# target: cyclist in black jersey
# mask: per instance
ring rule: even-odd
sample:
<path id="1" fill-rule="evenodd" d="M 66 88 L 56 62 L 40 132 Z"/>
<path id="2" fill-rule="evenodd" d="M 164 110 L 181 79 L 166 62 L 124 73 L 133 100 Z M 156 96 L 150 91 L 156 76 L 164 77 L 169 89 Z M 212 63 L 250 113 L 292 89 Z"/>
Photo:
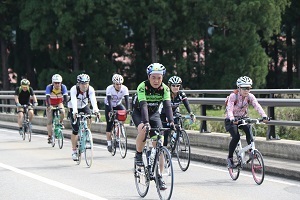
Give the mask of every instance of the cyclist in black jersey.
<path id="1" fill-rule="evenodd" d="M 138 134 L 136 140 L 136 150 L 135 163 L 139 166 L 143 166 L 142 151 L 145 145 L 146 130 L 151 127 L 158 128 L 163 126 L 160 119 L 160 115 L 158 111 L 160 104 L 163 103 L 165 110 L 166 115 L 172 127 L 174 127 L 173 117 L 172 112 L 170 98 L 170 92 L 169 87 L 162 82 L 164 76 L 166 71 L 165 67 L 161 64 L 157 63 L 153 63 L 147 67 L 148 80 L 141 82 L 137 88 L 137 94 L 133 100 L 133 108 L 132 119 L 134 123 L 138 130 Z M 160 189 L 166 189 L 166 186 L 162 179 L 160 179 Z M 155 133 L 150 130 L 150 137 L 154 137 Z M 153 142 L 153 147 L 156 147 L 156 142 Z"/>
<path id="2" fill-rule="evenodd" d="M 20 87 L 18 87 L 16 88 L 14 98 L 17 108 L 18 117 L 19 133 L 22 134 L 22 128 L 23 110 L 22 105 L 29 105 L 30 103 L 30 98 L 32 95 L 33 101 L 33 106 L 37 106 L 38 105 L 36 95 L 35 95 L 33 90 L 31 86 L 30 88 L 30 81 L 26 79 L 22 79 L 20 83 Z M 28 114 L 30 123 L 30 125 L 34 115 L 32 106 L 29 106 L 28 109 Z"/>
<path id="3" fill-rule="evenodd" d="M 180 77 L 176 76 L 172 76 L 168 81 L 168 85 L 170 89 L 171 93 L 171 105 L 173 113 L 173 114 L 179 112 L 181 112 L 180 111 L 179 107 L 182 102 L 190 115 L 192 121 L 195 121 L 195 116 L 191 110 L 190 106 L 189 105 L 188 99 L 185 93 L 184 92 L 179 90 L 181 85 L 182 85 L 182 80 Z M 168 123 L 164 107 L 162 107 L 160 113 L 161 120 L 164 128 L 168 127 Z M 167 138 L 170 131 L 166 131 L 164 133 L 164 137 L 166 138 L 164 141 L 164 146 L 167 146 L 168 142 Z"/>

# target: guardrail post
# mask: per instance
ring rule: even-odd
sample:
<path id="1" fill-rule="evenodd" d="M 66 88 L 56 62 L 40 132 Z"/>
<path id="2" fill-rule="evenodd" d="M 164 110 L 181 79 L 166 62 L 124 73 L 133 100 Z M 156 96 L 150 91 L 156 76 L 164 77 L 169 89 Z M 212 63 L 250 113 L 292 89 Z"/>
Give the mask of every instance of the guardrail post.
<path id="1" fill-rule="evenodd" d="M 266 137 L 268 137 L 265 139 L 269 140 L 273 139 L 277 139 L 275 132 L 275 126 L 273 125 L 269 125 L 271 126 L 268 126 L 267 135 Z M 273 120 L 275 120 L 275 108 L 273 107 L 268 107 L 268 116 Z M 272 98 L 274 98 L 274 94 L 272 92 L 269 97 Z"/>
<path id="2" fill-rule="evenodd" d="M 206 120 L 201 120 L 200 132 L 203 133 L 203 132 L 207 132 L 207 125 Z M 206 116 L 206 105 L 201 105 L 201 111 L 200 111 L 202 116 Z"/>

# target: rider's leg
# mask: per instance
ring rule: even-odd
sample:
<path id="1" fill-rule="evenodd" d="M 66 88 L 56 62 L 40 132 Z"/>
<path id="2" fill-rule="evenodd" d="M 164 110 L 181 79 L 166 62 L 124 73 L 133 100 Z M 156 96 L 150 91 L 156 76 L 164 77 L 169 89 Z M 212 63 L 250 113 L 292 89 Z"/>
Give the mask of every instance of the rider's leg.
<path id="1" fill-rule="evenodd" d="M 53 117 L 52 114 L 53 116 L 52 110 L 48 109 L 46 109 L 47 121 L 47 128 L 48 136 L 48 140 L 51 140 L 52 132 L 52 121 Z"/>

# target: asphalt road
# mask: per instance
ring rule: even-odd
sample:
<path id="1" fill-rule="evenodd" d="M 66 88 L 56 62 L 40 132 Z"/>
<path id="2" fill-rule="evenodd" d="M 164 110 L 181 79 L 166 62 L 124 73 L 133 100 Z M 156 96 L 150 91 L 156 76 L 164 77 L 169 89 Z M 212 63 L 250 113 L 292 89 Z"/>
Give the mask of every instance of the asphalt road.
<path id="1" fill-rule="evenodd" d="M 47 144 L 45 135 L 34 134 L 32 137 L 32 142 L 23 141 L 16 130 L 0 129 L 0 199 L 7 200 L 13 200 L 17 199 L 28 200 L 49 200 L 56 199 L 66 200 L 70 199 L 74 200 L 91 199 L 141 199 L 136 190 L 133 175 L 133 161 L 134 153 L 130 150 L 125 159 L 121 159 L 119 152 L 113 157 L 107 151 L 105 146 L 99 145 L 94 145 L 94 161 L 91 168 L 86 167 L 84 160 L 78 166 L 71 158 L 71 146 L 69 140 L 65 140 L 63 149 L 59 149 L 57 145 L 53 148 Z M 216 200 L 220 199 L 224 200 L 241 199 L 246 200 L 275 199 L 300 200 L 300 182 L 271 176 L 266 176 L 265 180 L 262 185 L 258 186 L 254 181 L 251 174 L 246 171 L 242 171 L 238 181 L 232 181 L 225 166 L 223 167 L 207 164 L 192 161 L 190 167 L 186 172 L 182 172 L 178 167 L 177 160 L 173 159 L 173 163 L 175 172 L 175 181 L 172 199 L 186 199 L 191 200 L 195 199 Z M 151 182 L 150 189 L 147 195 L 144 199 L 158 199 L 154 182 Z"/>

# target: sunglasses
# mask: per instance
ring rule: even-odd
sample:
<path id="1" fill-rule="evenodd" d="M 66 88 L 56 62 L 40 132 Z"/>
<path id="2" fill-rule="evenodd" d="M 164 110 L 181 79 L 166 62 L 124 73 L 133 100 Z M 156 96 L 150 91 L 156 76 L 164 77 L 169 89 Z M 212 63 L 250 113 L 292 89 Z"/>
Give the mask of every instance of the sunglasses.
<path id="1" fill-rule="evenodd" d="M 60 82 L 54 82 L 54 84 L 60 84 Z"/>
<path id="2" fill-rule="evenodd" d="M 178 84 L 173 84 L 170 86 L 175 87 L 180 87 L 182 85 Z"/>
<path id="3" fill-rule="evenodd" d="M 250 87 L 241 87 L 242 90 L 250 90 Z"/>

